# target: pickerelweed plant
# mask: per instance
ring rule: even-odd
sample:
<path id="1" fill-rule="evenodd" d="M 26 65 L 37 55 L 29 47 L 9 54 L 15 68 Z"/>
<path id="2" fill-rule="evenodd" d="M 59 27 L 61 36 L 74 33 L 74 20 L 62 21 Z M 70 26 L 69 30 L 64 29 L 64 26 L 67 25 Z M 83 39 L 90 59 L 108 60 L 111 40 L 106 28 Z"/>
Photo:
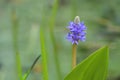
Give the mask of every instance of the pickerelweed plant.
<path id="1" fill-rule="evenodd" d="M 72 52 L 72 68 L 73 68 L 71 72 L 66 76 L 64 80 L 106 80 L 108 68 L 108 46 L 104 46 L 104 47 L 98 50 L 89 56 L 79 64 L 77 66 L 76 63 L 76 49 L 79 42 L 81 42 L 85 41 L 86 37 L 86 27 L 83 22 L 80 22 L 79 16 L 76 16 L 74 22 L 70 22 L 68 27 L 66 27 L 70 30 L 69 31 L 67 35 L 67 39 L 72 42 L 72 47 L 73 45 Z"/>
<path id="2" fill-rule="evenodd" d="M 76 65 L 76 49 L 79 42 L 79 41 L 83 41 L 81 42 L 85 41 L 86 37 L 86 27 L 83 22 L 80 22 L 79 16 L 76 16 L 74 20 L 74 22 L 70 22 L 68 27 L 66 27 L 70 30 L 69 31 L 67 35 L 67 39 L 72 42 L 73 46 L 72 59 L 72 67 L 74 68 Z"/>

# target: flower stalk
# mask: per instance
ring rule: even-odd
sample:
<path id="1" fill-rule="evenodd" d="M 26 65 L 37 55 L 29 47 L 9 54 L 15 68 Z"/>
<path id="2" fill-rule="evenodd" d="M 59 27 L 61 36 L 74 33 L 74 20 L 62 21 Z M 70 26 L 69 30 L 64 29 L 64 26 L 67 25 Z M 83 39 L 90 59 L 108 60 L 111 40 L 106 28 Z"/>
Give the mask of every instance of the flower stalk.
<path id="1" fill-rule="evenodd" d="M 76 66 L 77 60 L 77 56 L 76 58 L 77 54 L 76 51 L 77 53 L 76 49 L 77 51 L 77 44 L 74 43 L 72 46 L 72 68 L 75 68 Z M 79 16 L 76 16 L 74 20 L 75 25 L 76 24 L 79 24 L 80 22 Z"/>
<path id="2" fill-rule="evenodd" d="M 68 27 L 67 27 L 69 30 L 67 37 L 67 38 L 71 43 L 72 41 L 73 46 L 72 44 L 72 67 L 73 69 L 76 65 L 76 56 L 77 46 L 80 40 L 81 41 L 85 41 L 86 37 L 86 31 L 85 33 L 86 27 L 83 22 L 80 22 L 80 20 L 79 16 L 76 16 L 74 20 L 74 22 L 70 22 Z"/>
<path id="3" fill-rule="evenodd" d="M 22 77 L 22 67 L 21 63 L 20 54 L 18 48 L 17 39 L 18 41 L 18 19 L 17 18 L 15 9 L 12 9 L 12 18 L 11 16 L 12 24 L 12 31 L 13 35 L 12 33 L 13 37 L 13 46 L 15 54 L 16 62 L 17 75 L 19 79 L 19 80 L 23 80 Z"/>
<path id="4" fill-rule="evenodd" d="M 77 46 L 78 45 L 74 44 L 72 46 L 72 67 L 73 69 L 76 65 L 76 54 Z"/>

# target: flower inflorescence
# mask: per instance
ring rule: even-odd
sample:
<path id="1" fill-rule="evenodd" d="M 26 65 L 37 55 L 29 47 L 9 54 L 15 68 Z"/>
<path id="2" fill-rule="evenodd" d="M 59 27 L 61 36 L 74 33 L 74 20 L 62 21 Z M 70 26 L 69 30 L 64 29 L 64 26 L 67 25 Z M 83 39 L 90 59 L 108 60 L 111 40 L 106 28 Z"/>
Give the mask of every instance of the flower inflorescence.
<path id="1" fill-rule="evenodd" d="M 67 35 L 67 39 L 73 43 L 71 44 L 78 44 L 79 41 L 85 41 L 86 39 L 86 25 L 85 27 L 84 22 L 80 22 L 79 19 L 79 17 L 76 17 L 74 22 L 70 22 L 68 27 L 66 27 L 70 30 L 69 31 Z"/>

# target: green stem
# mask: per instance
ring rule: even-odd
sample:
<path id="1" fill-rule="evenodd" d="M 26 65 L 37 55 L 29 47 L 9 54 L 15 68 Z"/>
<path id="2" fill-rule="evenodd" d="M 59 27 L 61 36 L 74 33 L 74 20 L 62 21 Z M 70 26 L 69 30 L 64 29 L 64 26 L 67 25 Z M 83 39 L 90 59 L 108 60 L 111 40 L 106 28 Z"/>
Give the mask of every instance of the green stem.
<path id="1" fill-rule="evenodd" d="M 77 46 L 78 45 L 74 44 L 72 46 L 72 68 L 75 68 L 76 66 L 76 52 Z"/>
<path id="2" fill-rule="evenodd" d="M 18 52 L 16 52 L 16 60 L 17 68 L 18 76 L 20 80 L 23 80 L 22 75 L 22 74 L 21 61 L 20 56 Z"/>
<path id="3" fill-rule="evenodd" d="M 18 40 L 18 21 L 16 17 L 16 12 L 13 8 L 12 15 L 12 20 L 13 28 L 12 26 L 13 34 L 13 47 L 15 52 L 16 62 L 17 71 L 19 79 L 22 80 L 22 69 L 21 64 L 20 55 L 18 51 L 17 38 Z"/>
<path id="4" fill-rule="evenodd" d="M 42 28 L 40 30 L 40 43 L 41 47 L 42 59 L 42 64 L 43 76 L 43 80 L 48 80 L 48 75 L 47 62 L 47 56 L 45 47 L 44 36 Z"/>
<path id="5" fill-rule="evenodd" d="M 58 77 L 58 80 L 62 80 L 61 77 L 62 79 L 62 75 L 61 75 L 59 62 L 58 51 L 57 46 L 54 35 L 54 30 L 55 20 L 57 12 L 58 6 L 58 1 L 60 0 L 55 0 L 52 11 L 51 17 L 49 22 L 50 28 L 50 36 L 52 41 L 53 47 L 54 51 L 53 49 L 54 53 L 53 51 L 54 57 L 54 59 L 57 73 Z"/>
<path id="6" fill-rule="evenodd" d="M 47 6 L 46 1 L 47 0 L 42 0 L 42 2 L 44 5 L 43 4 L 42 16 L 41 20 L 40 24 L 41 22 L 40 29 L 40 45 L 41 49 L 39 50 L 41 50 L 42 62 L 42 72 L 43 80 L 48 80 L 48 68 L 47 63 L 48 65 L 47 60 L 47 50 L 44 48 L 46 48 L 45 45 L 45 41 L 44 43 L 45 39 L 45 34 L 44 36 L 45 32 L 44 34 L 45 30 L 44 32 L 46 24 L 47 20 L 46 22 L 47 18 L 46 20 L 46 14 L 48 10 L 46 9 L 48 8 L 43 8 Z"/>

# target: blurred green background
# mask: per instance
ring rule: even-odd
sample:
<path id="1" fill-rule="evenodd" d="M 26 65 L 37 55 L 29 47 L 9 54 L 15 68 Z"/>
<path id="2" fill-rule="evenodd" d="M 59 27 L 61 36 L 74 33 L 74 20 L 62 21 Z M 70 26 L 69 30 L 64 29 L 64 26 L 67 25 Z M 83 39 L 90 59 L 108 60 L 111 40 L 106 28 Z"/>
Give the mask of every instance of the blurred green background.
<path id="1" fill-rule="evenodd" d="M 71 71 L 71 50 L 72 44 L 65 39 L 65 37 L 67 33 L 66 27 L 70 21 L 74 20 L 75 15 L 76 16 L 80 16 L 81 21 L 85 21 L 84 22 L 87 27 L 87 38 L 86 42 L 80 43 L 78 47 L 77 56 L 77 63 L 79 63 L 94 51 L 103 46 L 104 45 L 109 44 L 110 46 L 110 55 L 108 80 L 120 80 L 120 0 L 60 0 L 56 2 L 58 0 L 0 0 L 0 80 L 17 80 L 16 64 L 14 47 L 13 46 L 14 42 L 13 40 L 13 36 L 16 35 L 17 37 L 16 44 L 17 42 L 17 48 L 20 54 L 22 66 L 23 74 L 28 70 L 38 55 L 41 54 L 40 45 L 40 28 L 42 27 L 44 31 L 45 42 L 48 62 L 49 80 L 58 80 L 58 77 L 56 67 L 56 62 L 54 58 L 55 52 L 57 57 L 57 62 L 60 67 L 60 72 L 62 79 Z M 28 78 L 28 80 L 41 80 L 42 76 L 41 75 L 41 57 L 34 67 L 31 73 Z M 13 15 L 16 15 L 17 17 L 17 29 L 13 28 L 14 23 L 12 20 Z M 13 34 L 14 30 L 17 30 L 17 32 Z"/>

